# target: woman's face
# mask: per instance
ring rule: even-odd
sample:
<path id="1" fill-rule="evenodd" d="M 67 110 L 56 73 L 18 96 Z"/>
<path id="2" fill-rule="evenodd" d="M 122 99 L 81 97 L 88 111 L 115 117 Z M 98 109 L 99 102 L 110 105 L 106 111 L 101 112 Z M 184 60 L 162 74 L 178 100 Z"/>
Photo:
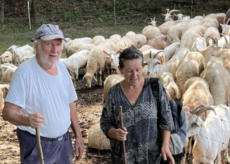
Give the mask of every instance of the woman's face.
<path id="1" fill-rule="evenodd" d="M 134 59 L 130 60 L 125 60 L 124 63 L 124 68 L 121 69 L 119 66 L 119 69 L 121 73 L 122 74 L 123 74 L 125 78 L 125 82 L 132 86 L 134 86 L 140 82 L 141 82 L 143 69 L 142 62 L 142 60 L 140 59 Z"/>

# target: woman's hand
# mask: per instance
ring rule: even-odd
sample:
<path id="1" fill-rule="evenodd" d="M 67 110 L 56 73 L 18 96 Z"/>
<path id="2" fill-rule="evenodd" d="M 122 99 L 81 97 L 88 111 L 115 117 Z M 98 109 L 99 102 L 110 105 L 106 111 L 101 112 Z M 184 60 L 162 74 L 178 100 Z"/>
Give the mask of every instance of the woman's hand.
<path id="1" fill-rule="evenodd" d="M 108 135 L 112 138 L 116 139 L 120 141 L 125 141 L 127 138 L 126 137 L 128 133 L 126 128 L 124 126 L 123 129 L 119 129 L 121 128 L 117 129 L 113 128 L 109 130 Z"/>
<path id="2" fill-rule="evenodd" d="M 175 164 L 174 158 L 173 157 L 169 148 L 169 145 L 164 145 L 163 143 L 161 150 L 162 156 L 164 161 L 165 160 L 166 162 L 167 158 L 169 158 L 170 164 Z"/>

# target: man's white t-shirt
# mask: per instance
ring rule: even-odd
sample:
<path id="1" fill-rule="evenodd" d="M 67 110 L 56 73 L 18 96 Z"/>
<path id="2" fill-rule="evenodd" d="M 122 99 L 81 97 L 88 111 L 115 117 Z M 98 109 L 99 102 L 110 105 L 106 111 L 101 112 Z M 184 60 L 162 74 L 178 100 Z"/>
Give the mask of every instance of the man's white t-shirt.
<path id="1" fill-rule="evenodd" d="M 28 115 L 29 114 L 39 112 L 45 117 L 45 121 L 41 124 L 40 131 L 40 135 L 45 137 L 54 138 L 66 133 L 71 123 L 70 112 L 70 108 L 69 103 L 77 100 L 77 96 L 69 73 L 64 65 L 60 61 L 57 63 L 58 73 L 56 76 L 52 76 L 47 73 L 39 66 L 35 57 L 34 57 L 22 63 L 18 69 L 14 73 L 10 84 L 10 88 L 7 96 L 5 100 L 7 102 L 9 102 L 21 107 L 20 113 Z M 28 126 L 18 126 L 19 129 L 23 130 L 35 135 L 36 134 L 35 129 Z"/>

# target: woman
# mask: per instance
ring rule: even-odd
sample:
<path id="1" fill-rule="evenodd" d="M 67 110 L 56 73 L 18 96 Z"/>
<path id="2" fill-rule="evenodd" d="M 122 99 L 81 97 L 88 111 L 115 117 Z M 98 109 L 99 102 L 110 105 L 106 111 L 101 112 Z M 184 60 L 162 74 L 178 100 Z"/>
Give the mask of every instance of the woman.
<path id="1" fill-rule="evenodd" d="M 123 160 L 120 141 L 125 141 L 126 154 L 127 164 L 155 164 L 161 152 L 165 160 L 168 158 L 172 164 L 174 164 L 174 160 L 169 149 L 170 130 L 171 132 L 174 127 L 168 100 L 166 93 L 161 83 L 159 81 L 159 86 L 160 112 L 161 119 L 157 121 L 157 104 L 156 100 L 153 96 L 151 87 L 149 81 L 151 79 L 142 77 L 143 67 L 143 54 L 134 46 L 130 47 L 121 52 L 119 59 L 119 71 L 124 75 L 125 79 L 111 88 L 108 92 L 104 102 L 101 120 L 101 129 L 110 140 L 111 146 L 111 161 L 115 164 L 122 164 Z M 119 118 L 119 106 L 122 106 L 123 112 L 123 124 L 125 128 L 120 129 Z"/>

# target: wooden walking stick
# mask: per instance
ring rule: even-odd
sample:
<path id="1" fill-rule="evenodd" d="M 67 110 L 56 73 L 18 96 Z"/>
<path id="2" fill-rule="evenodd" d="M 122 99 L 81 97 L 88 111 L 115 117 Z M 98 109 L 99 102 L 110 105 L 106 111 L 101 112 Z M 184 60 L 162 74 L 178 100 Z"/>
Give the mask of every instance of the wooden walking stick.
<path id="1" fill-rule="evenodd" d="M 37 143 L 39 151 L 40 158 L 41 164 L 44 164 L 44 158 L 42 149 L 41 145 L 40 132 L 39 128 L 40 127 L 36 128 L 36 135 Z"/>
<path id="2" fill-rule="evenodd" d="M 123 129 L 123 117 L 122 106 L 120 106 L 119 109 L 119 116 L 120 124 L 120 128 Z M 122 143 L 122 153 L 124 157 L 124 164 L 127 164 L 126 156 L 125 147 L 125 141 L 121 141 Z"/>

